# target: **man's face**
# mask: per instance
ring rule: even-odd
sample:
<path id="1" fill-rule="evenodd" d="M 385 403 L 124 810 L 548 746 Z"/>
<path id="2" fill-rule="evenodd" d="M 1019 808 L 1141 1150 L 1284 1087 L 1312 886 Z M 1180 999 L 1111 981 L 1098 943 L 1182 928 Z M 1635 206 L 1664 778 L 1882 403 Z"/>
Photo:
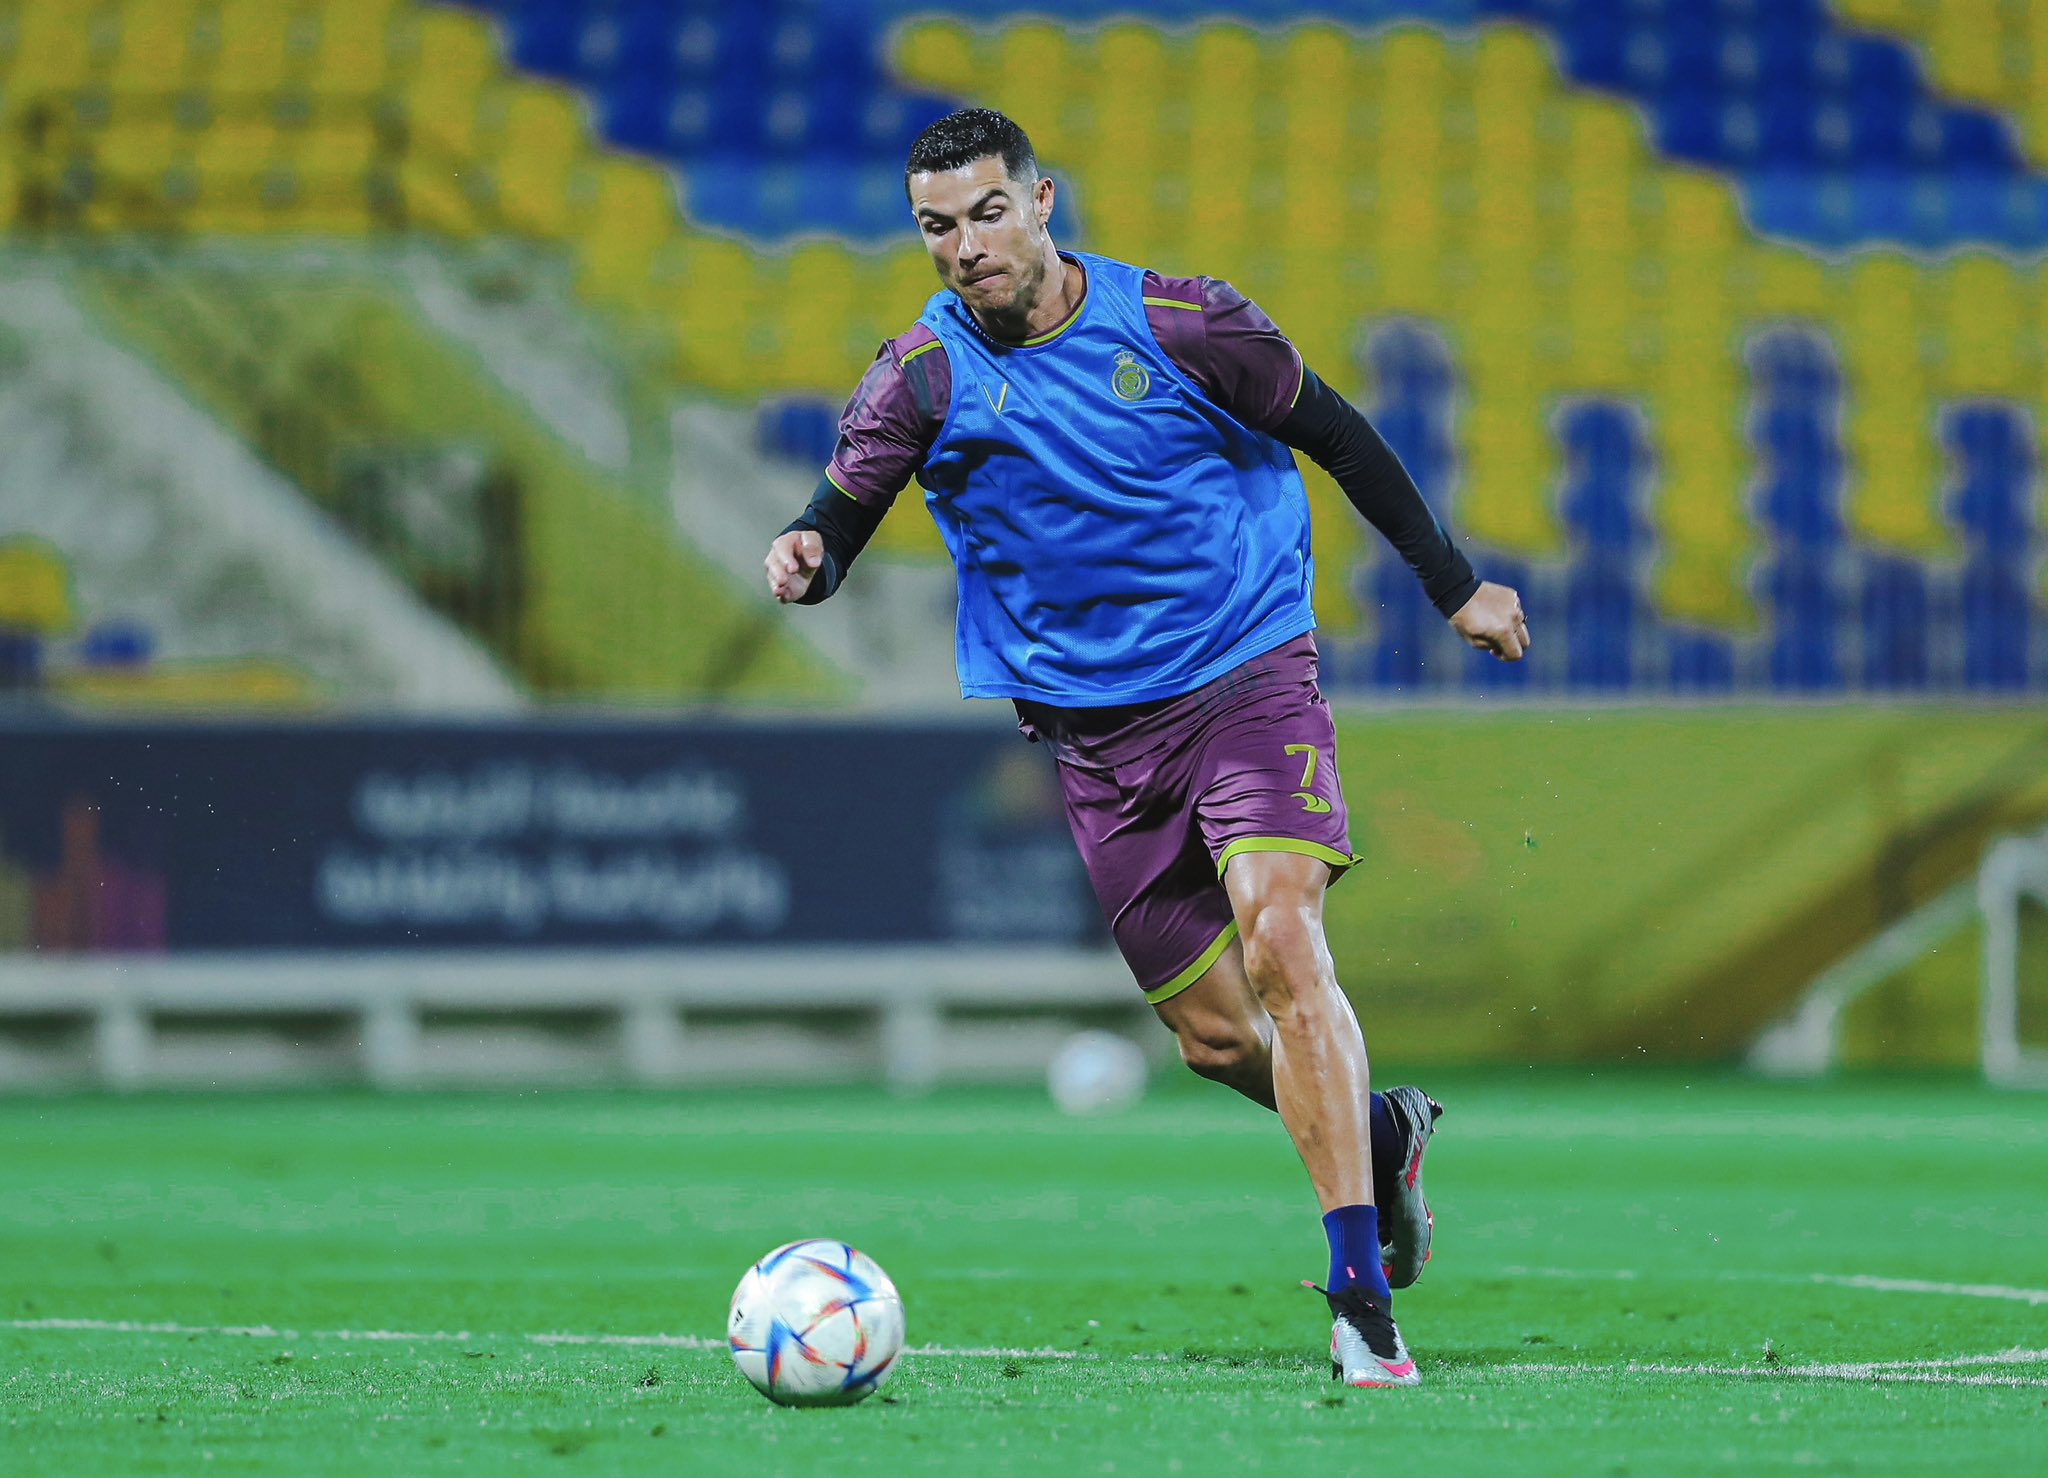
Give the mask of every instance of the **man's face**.
<path id="1" fill-rule="evenodd" d="M 1053 186 L 1049 178 L 1026 184 L 1009 176 L 999 156 L 985 156 L 954 169 L 913 174 L 908 181 L 910 200 L 923 240 L 945 285 L 957 293 L 972 311 L 999 316 L 1036 304 L 1047 272 L 1047 222 L 1052 206 Z"/>

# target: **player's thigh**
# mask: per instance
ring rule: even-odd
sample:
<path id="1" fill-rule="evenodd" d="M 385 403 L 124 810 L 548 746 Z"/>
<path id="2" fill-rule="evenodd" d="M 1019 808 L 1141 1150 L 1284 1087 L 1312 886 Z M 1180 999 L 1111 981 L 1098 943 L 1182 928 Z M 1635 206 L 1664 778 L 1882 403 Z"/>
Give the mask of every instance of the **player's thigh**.
<path id="1" fill-rule="evenodd" d="M 1295 682 L 1268 682 L 1252 693 L 1205 737 L 1196 805 L 1198 823 L 1220 879 L 1239 855 L 1278 852 L 1320 859 L 1335 876 L 1354 863 L 1348 832 L 1348 813 L 1338 775 L 1335 726 L 1329 710 L 1310 676 Z"/>
<path id="2" fill-rule="evenodd" d="M 1114 940 L 1140 988 L 1155 1005 L 1184 993 L 1213 967 L 1235 933 L 1232 911 L 1196 825 L 1183 787 L 1144 787 L 1109 772 L 1061 764 L 1059 778 L 1070 829 Z"/>

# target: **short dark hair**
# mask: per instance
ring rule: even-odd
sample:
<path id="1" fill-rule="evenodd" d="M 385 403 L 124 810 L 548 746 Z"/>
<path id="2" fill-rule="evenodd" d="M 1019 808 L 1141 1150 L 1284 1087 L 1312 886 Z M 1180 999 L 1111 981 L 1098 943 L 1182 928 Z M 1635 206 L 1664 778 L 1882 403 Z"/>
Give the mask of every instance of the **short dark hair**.
<path id="1" fill-rule="evenodd" d="M 1014 179 L 1036 183 L 1039 171 L 1033 148 L 1024 131 L 1010 118 L 990 108 L 969 107 L 944 115 L 927 126 L 913 143 L 905 167 L 906 193 L 913 174 L 951 170 L 988 156 L 999 156 L 1008 175 Z"/>

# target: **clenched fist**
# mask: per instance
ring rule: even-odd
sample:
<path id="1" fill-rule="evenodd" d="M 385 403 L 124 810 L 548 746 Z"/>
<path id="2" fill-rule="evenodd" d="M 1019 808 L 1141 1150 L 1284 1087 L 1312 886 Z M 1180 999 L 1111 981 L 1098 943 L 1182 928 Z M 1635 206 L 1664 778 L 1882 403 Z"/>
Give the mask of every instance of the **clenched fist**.
<path id="1" fill-rule="evenodd" d="M 1484 581 L 1478 589 L 1451 618 L 1451 624 L 1470 645 L 1508 662 L 1520 661 L 1531 646 L 1530 633 L 1518 594 L 1513 588 Z"/>

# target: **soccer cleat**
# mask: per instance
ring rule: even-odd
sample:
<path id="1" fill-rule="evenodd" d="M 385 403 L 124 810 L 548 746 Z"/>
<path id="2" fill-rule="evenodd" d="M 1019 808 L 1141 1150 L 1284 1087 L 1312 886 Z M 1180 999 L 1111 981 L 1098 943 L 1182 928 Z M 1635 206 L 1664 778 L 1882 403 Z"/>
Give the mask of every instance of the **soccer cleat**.
<path id="1" fill-rule="evenodd" d="M 1366 1388 L 1419 1386 L 1420 1376 L 1390 1315 L 1357 1284 L 1337 1293 L 1325 1293 L 1334 1320 L 1331 1335 L 1331 1377 L 1351 1387 Z"/>
<path id="2" fill-rule="evenodd" d="M 1422 1180 L 1423 1158 L 1443 1107 L 1416 1086 L 1401 1086 L 1384 1091 L 1389 1107 L 1406 1127 L 1402 1169 L 1392 1186 L 1375 1186 L 1381 1229 L 1387 1240 L 1382 1247 L 1383 1269 L 1391 1287 L 1398 1290 L 1415 1284 L 1429 1260 L 1434 1221 L 1426 1203 Z"/>

